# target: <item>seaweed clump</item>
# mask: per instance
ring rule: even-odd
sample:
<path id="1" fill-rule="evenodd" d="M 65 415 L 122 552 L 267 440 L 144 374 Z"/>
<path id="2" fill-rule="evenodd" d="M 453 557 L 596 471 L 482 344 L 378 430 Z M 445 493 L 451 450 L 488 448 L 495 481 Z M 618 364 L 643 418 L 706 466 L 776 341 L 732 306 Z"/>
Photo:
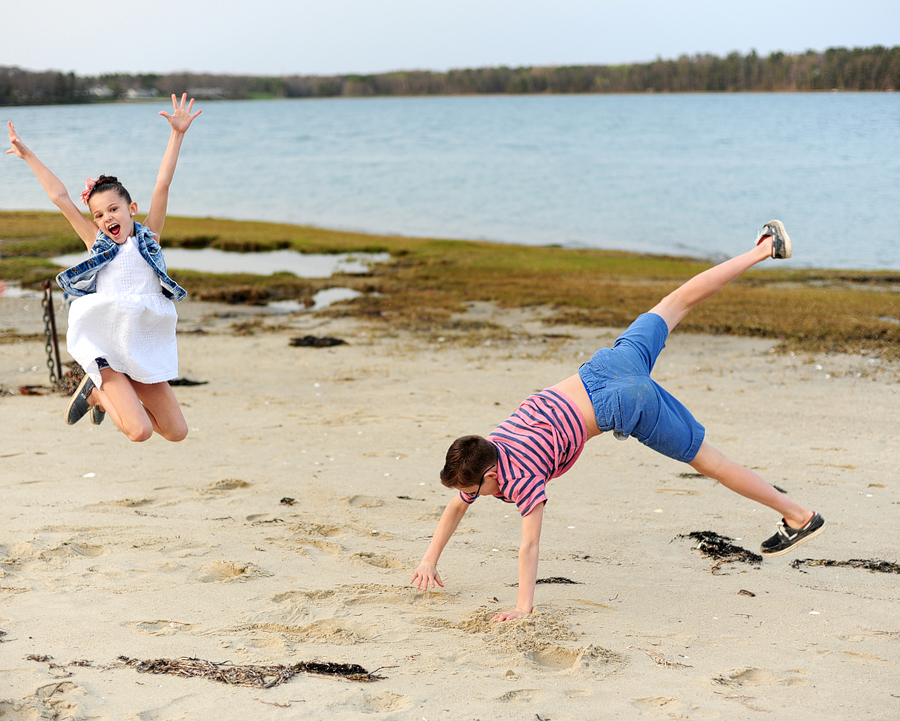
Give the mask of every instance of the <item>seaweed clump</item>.
<path id="1" fill-rule="evenodd" d="M 157 659 L 144 661 L 121 656 L 119 660 L 142 673 L 173 675 L 185 677 L 200 677 L 226 684 L 262 688 L 271 688 L 286 682 L 301 673 L 305 673 L 341 677 L 352 681 L 369 682 L 384 678 L 356 664 L 321 662 L 302 662 L 288 666 L 279 664 L 271 665 L 234 665 L 229 662 L 217 663 L 195 658 Z"/>
<path id="2" fill-rule="evenodd" d="M 809 558 L 794 560 L 791 564 L 792 567 L 799 570 L 803 566 L 836 567 L 846 567 L 863 569 L 873 572 L 900 574 L 900 564 L 893 562 L 875 559 L 852 559 L 845 561 L 840 561 L 824 559 L 814 559 Z"/>
<path id="3" fill-rule="evenodd" d="M 732 543 L 734 539 L 709 531 L 696 531 L 688 534 L 679 534 L 679 538 L 690 538 L 698 542 L 697 548 L 703 556 L 711 558 L 716 561 L 712 568 L 712 572 L 716 573 L 723 564 L 736 562 L 747 563 L 759 566 L 763 560 L 761 555 L 747 550 Z"/>

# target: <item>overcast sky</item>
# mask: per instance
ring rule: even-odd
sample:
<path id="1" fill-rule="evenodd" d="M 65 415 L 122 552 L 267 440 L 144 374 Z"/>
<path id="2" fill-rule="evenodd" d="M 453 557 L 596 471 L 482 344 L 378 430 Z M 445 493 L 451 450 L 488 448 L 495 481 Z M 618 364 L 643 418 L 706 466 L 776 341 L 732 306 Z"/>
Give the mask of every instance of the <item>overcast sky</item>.
<path id="1" fill-rule="evenodd" d="M 164 73 L 182 71 L 260 75 L 369 73 L 406 69 L 444 70 L 463 67 L 626 63 L 704 53 L 801 51 L 839 46 L 899 45 L 900 41 L 900 2 L 894 0 L 554 0 L 453 0 L 442 2 L 412 0 L 97 0 L 76 3 L 71 0 L 0 0 L 3 22 L 0 63 L 35 70 L 60 70 L 85 75 L 118 72 Z"/>

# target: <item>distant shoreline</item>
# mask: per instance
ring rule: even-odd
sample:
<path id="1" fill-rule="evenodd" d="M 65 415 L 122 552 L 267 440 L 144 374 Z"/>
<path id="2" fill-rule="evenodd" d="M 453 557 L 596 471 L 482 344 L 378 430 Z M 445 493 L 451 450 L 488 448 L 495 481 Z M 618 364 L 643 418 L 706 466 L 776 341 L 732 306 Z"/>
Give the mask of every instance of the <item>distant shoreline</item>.
<path id="1" fill-rule="evenodd" d="M 688 91 L 678 92 L 649 90 L 645 91 L 549 93 L 526 93 L 513 95 L 506 93 L 466 93 L 423 95 L 419 94 L 393 95 L 352 95 L 301 97 L 288 97 L 276 95 L 260 95 L 249 98 L 230 98 L 194 97 L 206 103 L 213 102 L 245 102 L 268 101 L 371 100 L 422 98 L 443 98 L 454 97 L 458 98 L 495 97 L 537 97 L 549 95 L 564 95 L 572 97 L 629 95 L 725 95 L 790 94 L 794 93 L 810 95 L 821 94 L 893 94 L 895 89 L 878 90 L 864 89 L 835 89 L 826 90 L 751 90 L 729 91 Z M 63 102 L 27 105 L 4 105 L 0 104 L 0 108 L 33 107 L 52 107 L 70 105 L 95 105 L 99 106 L 148 104 L 168 101 L 168 96 L 158 95 L 151 97 L 130 99 L 124 98 L 76 103 Z"/>
<path id="2" fill-rule="evenodd" d="M 621 65 L 528 66 L 457 69 L 441 72 L 413 70 L 373 74 L 253 76 L 193 73 L 143 74 L 112 73 L 95 76 L 81 76 L 56 70 L 31 71 L 16 67 L 0 67 L 0 106 L 45 105 L 146 101 L 184 91 L 201 100 L 242 100 L 288 98 L 399 97 L 481 95 L 692 93 L 873 91 L 888 92 L 900 89 L 900 45 L 847 48 L 838 47 L 796 54 L 775 52 L 765 56 L 733 52 L 723 57 L 707 54 Z"/>

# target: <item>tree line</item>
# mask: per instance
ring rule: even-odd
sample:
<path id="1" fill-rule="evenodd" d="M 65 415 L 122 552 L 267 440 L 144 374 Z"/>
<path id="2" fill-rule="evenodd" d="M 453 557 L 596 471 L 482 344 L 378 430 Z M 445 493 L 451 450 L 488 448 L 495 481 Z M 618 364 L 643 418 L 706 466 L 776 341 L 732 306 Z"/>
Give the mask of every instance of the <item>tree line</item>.
<path id="1" fill-rule="evenodd" d="M 452 70 L 445 72 L 403 71 L 364 75 L 308 76 L 297 75 L 273 77 L 185 73 L 163 74 L 112 74 L 82 77 L 55 71 L 34 72 L 15 67 L 0 67 L 0 105 L 27 105 L 102 102 L 149 97 L 187 91 L 199 98 L 243 99 L 498 94 L 688 92 L 891 91 L 900 89 L 900 47 L 877 46 L 862 48 L 833 48 L 820 52 L 810 50 L 800 55 L 776 52 L 766 56 L 733 52 L 723 57 L 705 54 L 633 64 L 538 67 L 500 67 Z"/>

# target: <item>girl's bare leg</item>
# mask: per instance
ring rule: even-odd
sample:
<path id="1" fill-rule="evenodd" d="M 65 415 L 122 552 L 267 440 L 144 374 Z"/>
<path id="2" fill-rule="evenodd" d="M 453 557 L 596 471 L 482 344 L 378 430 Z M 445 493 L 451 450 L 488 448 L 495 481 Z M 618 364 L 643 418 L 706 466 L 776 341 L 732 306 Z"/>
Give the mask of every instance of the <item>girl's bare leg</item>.
<path id="1" fill-rule="evenodd" d="M 100 370 L 103 388 L 95 388 L 89 399 L 90 405 L 98 405 L 107 412 L 114 423 L 130 440 L 140 442 L 150 438 L 154 430 L 168 440 L 179 441 L 187 435 L 188 429 L 175 395 L 168 383 L 146 384 L 136 382 L 126 375 L 108 368 Z"/>
<path id="2" fill-rule="evenodd" d="M 779 512 L 791 528 L 798 529 L 804 527 L 813 516 L 813 512 L 804 508 L 776 489 L 751 470 L 729 460 L 718 450 L 704 440 L 694 460 L 689 463 L 698 472 L 717 481 L 729 489 Z"/>
<path id="3" fill-rule="evenodd" d="M 181 441 L 188 435 L 188 429 L 187 424 L 174 392 L 168 382 L 145 384 L 133 382 L 138 397 L 141 401 L 153 425 L 153 429 L 167 440 L 172 441 Z"/>

